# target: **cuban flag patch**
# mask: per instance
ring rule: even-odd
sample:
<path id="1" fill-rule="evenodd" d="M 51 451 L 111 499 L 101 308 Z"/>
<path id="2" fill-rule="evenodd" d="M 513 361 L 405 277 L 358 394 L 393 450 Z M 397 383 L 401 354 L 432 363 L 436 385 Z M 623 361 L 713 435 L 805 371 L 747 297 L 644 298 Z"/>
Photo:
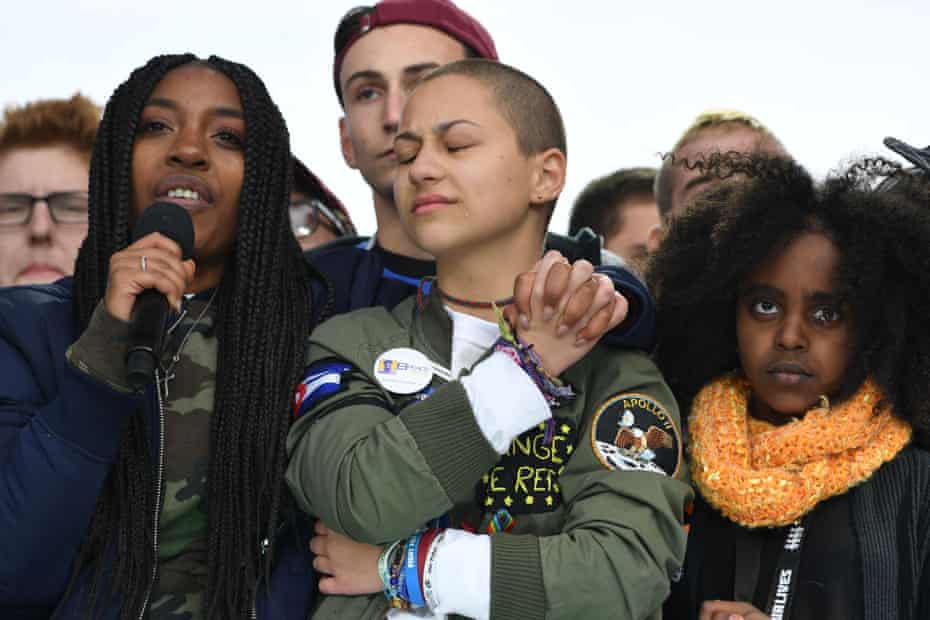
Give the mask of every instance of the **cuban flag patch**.
<path id="1" fill-rule="evenodd" d="M 338 392 L 341 386 L 341 376 L 352 369 L 352 365 L 342 362 L 321 362 L 308 367 L 302 380 L 297 386 L 294 399 L 293 416 L 295 420 L 300 418 L 314 407 L 318 403 L 327 397 Z"/>

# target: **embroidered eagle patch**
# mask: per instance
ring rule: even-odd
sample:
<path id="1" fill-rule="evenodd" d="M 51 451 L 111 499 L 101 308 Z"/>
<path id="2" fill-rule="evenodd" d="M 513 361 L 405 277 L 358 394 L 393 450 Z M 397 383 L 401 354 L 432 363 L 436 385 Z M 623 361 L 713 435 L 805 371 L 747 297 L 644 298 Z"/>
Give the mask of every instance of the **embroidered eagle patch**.
<path id="1" fill-rule="evenodd" d="M 650 471 L 675 477 L 678 473 L 682 458 L 682 444 L 680 431 L 664 406 L 650 396 L 636 393 L 624 393 L 609 397 L 597 410 L 592 427 L 591 443 L 593 452 L 606 468 L 611 469 Z"/>

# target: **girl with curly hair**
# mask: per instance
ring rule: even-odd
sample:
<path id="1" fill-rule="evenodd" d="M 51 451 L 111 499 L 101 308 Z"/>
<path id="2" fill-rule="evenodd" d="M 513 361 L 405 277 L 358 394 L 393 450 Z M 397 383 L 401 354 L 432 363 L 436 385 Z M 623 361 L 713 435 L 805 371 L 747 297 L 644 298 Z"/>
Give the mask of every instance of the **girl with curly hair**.
<path id="1" fill-rule="evenodd" d="M 930 303 L 930 216 L 925 189 L 914 182 L 909 193 L 875 190 L 877 180 L 894 176 L 909 184 L 895 165 L 881 160 L 863 161 L 817 185 L 801 167 L 783 160 L 726 156 L 715 163 L 717 173 L 749 175 L 746 182 L 728 184 L 693 207 L 676 222 L 650 266 L 649 279 L 657 298 L 659 325 L 658 363 L 689 418 L 691 469 L 697 491 L 683 575 L 666 606 L 666 617 L 711 619 L 930 618 L 930 338 L 925 312 Z"/>

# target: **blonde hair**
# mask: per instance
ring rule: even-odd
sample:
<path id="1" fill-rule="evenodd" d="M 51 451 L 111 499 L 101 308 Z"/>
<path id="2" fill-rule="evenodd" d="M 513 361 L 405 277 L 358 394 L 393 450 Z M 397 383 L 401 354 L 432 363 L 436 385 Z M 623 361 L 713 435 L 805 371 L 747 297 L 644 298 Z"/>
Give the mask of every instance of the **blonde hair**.
<path id="1" fill-rule="evenodd" d="M 756 118 L 739 110 L 722 108 L 716 109 L 711 108 L 701 112 L 689 125 L 676 142 L 671 152 L 663 157 L 663 162 L 656 176 L 654 187 L 657 205 L 663 219 L 669 215 L 672 209 L 673 172 L 676 168 L 675 153 L 686 144 L 695 139 L 698 134 L 707 130 L 726 126 L 735 125 L 747 128 L 759 134 L 761 141 L 772 144 L 777 151 L 785 152 L 784 146 L 768 128 Z"/>
<path id="2" fill-rule="evenodd" d="M 708 109 L 697 116 L 682 134 L 674 146 L 673 151 L 677 150 L 690 141 L 701 131 L 727 124 L 739 124 L 749 128 L 781 146 L 780 142 L 769 129 L 756 118 L 750 115 L 734 109 Z"/>

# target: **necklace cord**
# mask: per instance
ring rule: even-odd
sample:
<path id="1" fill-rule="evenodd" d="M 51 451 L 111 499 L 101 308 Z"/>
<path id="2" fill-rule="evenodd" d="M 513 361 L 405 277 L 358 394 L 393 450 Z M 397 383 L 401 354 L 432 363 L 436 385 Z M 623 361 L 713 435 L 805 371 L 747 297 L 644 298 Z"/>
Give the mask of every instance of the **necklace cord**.
<path id="1" fill-rule="evenodd" d="M 500 307 L 513 304 L 514 300 L 513 296 L 491 301 L 480 301 L 461 298 L 454 296 L 444 291 L 439 285 L 438 281 L 433 281 L 439 294 L 444 300 L 461 306 L 473 308 L 490 309 L 495 306 Z"/>
<path id="2" fill-rule="evenodd" d="M 174 377 L 173 372 L 180 360 L 180 356 L 189 339 L 194 331 L 211 307 L 219 289 L 218 286 L 213 292 L 207 303 L 188 329 L 174 353 L 171 357 L 168 367 L 162 367 L 166 392 L 167 394 L 167 382 Z M 168 330 L 169 334 L 179 327 L 182 321 L 188 313 L 186 306 L 177 320 Z"/>

